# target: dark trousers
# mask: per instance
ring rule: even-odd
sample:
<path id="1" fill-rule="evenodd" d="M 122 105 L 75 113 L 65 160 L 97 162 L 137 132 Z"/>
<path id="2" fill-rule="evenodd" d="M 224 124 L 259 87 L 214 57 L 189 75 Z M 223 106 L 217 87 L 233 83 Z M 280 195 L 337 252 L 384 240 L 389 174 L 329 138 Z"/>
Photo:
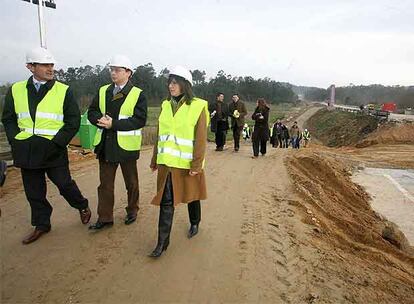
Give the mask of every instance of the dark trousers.
<path id="1" fill-rule="evenodd" d="M 98 187 L 98 220 L 102 222 L 109 222 L 113 221 L 114 195 L 114 185 L 116 173 L 119 164 L 121 168 L 127 192 L 127 201 L 128 203 L 126 209 L 127 214 L 136 215 L 139 208 L 139 184 L 138 179 L 137 164 L 136 160 L 127 161 L 119 163 L 113 163 L 100 160 L 99 165 L 100 184 Z"/>
<path id="2" fill-rule="evenodd" d="M 262 130 L 257 130 L 256 128 L 255 132 L 253 132 L 252 140 L 253 150 L 254 156 L 259 156 L 259 150 L 261 154 L 264 155 L 266 154 L 266 150 L 267 142 L 268 138 L 266 134 L 260 134 L 265 132 L 259 132 Z"/>
<path id="3" fill-rule="evenodd" d="M 277 133 L 274 140 L 274 147 L 277 147 L 282 148 L 282 135 L 280 134 L 278 135 Z"/>
<path id="4" fill-rule="evenodd" d="M 234 149 L 236 149 L 238 150 L 240 146 L 240 135 L 243 129 L 243 126 L 239 127 L 236 125 L 232 127 L 233 133 L 234 145 Z"/>
<path id="5" fill-rule="evenodd" d="M 199 200 L 198 200 L 187 204 L 188 208 L 189 219 L 192 226 L 193 225 L 197 225 L 200 223 L 201 219 L 201 205 Z"/>
<path id="6" fill-rule="evenodd" d="M 300 141 L 299 137 L 294 136 L 293 138 L 292 136 L 292 148 L 294 148 L 299 149 L 300 145 Z"/>
<path id="7" fill-rule="evenodd" d="M 58 187 L 60 193 L 71 206 L 76 209 L 81 210 L 88 207 L 88 200 L 84 198 L 75 182 L 71 177 L 68 165 L 52 168 L 36 169 L 21 169 L 24 188 L 27 199 L 29 201 L 31 209 L 31 224 L 40 230 L 49 230 L 51 226 L 50 219 L 53 209 L 46 197 L 47 189 L 45 174 L 47 174 L 48 178 Z"/>
<path id="8" fill-rule="evenodd" d="M 215 136 L 216 148 L 223 148 L 225 144 L 226 140 L 226 130 L 223 130 L 217 129 L 216 133 L 215 131 Z"/>

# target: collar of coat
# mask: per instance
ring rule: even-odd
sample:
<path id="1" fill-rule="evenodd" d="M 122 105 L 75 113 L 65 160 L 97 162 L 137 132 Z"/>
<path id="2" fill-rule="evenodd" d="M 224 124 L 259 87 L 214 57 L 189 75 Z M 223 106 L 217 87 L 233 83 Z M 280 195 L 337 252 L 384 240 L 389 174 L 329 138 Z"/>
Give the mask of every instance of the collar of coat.
<path id="1" fill-rule="evenodd" d="M 55 82 L 54 78 L 53 80 L 50 80 L 46 82 L 43 86 L 46 86 L 47 90 L 50 90 L 53 86 Z M 35 89 L 33 80 L 33 76 L 31 76 L 28 80 L 26 86 L 26 88 L 32 87 L 30 88 Z"/>
<path id="2" fill-rule="evenodd" d="M 128 95 L 133 86 L 132 82 L 129 79 L 128 81 L 124 87 L 114 96 L 113 96 L 112 100 L 117 100 L 123 98 L 123 97 Z M 110 92 L 111 96 L 114 88 L 115 88 L 115 84 L 113 83 L 108 87 L 106 92 Z"/>

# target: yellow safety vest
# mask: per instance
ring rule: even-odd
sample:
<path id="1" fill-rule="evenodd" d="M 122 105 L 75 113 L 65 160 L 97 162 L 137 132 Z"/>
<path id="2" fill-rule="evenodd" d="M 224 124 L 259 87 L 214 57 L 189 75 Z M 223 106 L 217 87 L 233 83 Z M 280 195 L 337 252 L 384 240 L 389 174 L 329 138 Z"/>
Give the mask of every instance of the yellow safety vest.
<path id="1" fill-rule="evenodd" d="M 117 137 L 118 145 L 123 149 L 129 151 L 136 151 L 140 150 L 142 141 L 142 132 L 140 128 L 135 130 L 127 131 L 117 131 Z M 127 119 L 133 116 L 135 107 L 142 90 L 134 86 L 129 92 L 120 109 L 118 119 Z M 102 86 L 99 91 L 99 107 L 102 114 L 106 114 L 106 91 L 110 84 Z M 97 146 L 101 142 L 102 134 L 103 129 L 98 129 L 95 135 L 93 146 Z"/>
<path id="2" fill-rule="evenodd" d="M 203 109 L 205 109 L 207 122 L 206 127 L 207 128 L 209 121 L 208 103 L 205 100 L 197 98 L 193 98 L 190 104 L 183 103 L 174 115 L 172 110 L 171 101 L 167 100 L 163 101 L 161 111 L 159 118 L 159 131 L 157 160 L 157 164 L 162 164 L 171 167 L 185 169 L 190 169 L 193 158 L 195 127 Z M 203 168 L 204 166 L 204 159 L 203 161 Z"/>
<path id="3" fill-rule="evenodd" d="M 14 102 L 15 111 L 17 115 L 17 120 L 20 131 L 15 137 L 16 140 L 24 140 L 29 138 L 34 135 L 40 136 L 51 140 L 64 125 L 63 118 L 64 120 L 63 106 L 68 86 L 57 81 L 54 84 L 37 106 L 35 116 L 35 120 L 33 121 L 30 114 L 27 85 L 27 81 L 21 81 L 12 85 L 12 94 Z"/>

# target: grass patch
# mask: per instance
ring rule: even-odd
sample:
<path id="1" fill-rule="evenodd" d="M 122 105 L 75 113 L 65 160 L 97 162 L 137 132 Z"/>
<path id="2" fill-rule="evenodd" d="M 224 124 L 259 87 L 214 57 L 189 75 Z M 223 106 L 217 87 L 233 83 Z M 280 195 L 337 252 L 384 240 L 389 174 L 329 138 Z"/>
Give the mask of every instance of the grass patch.
<path id="1" fill-rule="evenodd" d="M 359 113 L 354 113 L 339 111 L 329 111 L 326 109 L 321 109 L 313 116 L 308 121 L 307 126 L 313 136 L 320 140 L 325 145 L 331 147 L 336 147 L 354 145 L 366 137 L 370 133 L 377 129 L 379 120 L 374 117 Z"/>

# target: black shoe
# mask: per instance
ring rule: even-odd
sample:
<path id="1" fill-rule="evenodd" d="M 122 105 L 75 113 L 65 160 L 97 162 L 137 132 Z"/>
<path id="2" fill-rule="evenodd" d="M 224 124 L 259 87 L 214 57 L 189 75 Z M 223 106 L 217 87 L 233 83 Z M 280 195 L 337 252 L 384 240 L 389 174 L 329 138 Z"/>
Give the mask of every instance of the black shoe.
<path id="1" fill-rule="evenodd" d="M 103 227 L 108 227 L 108 228 L 113 226 L 113 222 L 103 222 L 97 221 L 96 223 L 89 226 L 89 230 L 99 230 L 105 228 Z"/>
<path id="2" fill-rule="evenodd" d="M 131 214 L 127 214 L 124 221 L 125 225 L 129 225 L 136 221 L 137 217 L 136 213 L 135 215 Z"/>
<path id="3" fill-rule="evenodd" d="M 191 226 L 188 232 L 188 238 L 191 238 L 197 234 L 198 234 L 198 224 L 196 225 L 191 225 Z"/>

